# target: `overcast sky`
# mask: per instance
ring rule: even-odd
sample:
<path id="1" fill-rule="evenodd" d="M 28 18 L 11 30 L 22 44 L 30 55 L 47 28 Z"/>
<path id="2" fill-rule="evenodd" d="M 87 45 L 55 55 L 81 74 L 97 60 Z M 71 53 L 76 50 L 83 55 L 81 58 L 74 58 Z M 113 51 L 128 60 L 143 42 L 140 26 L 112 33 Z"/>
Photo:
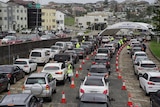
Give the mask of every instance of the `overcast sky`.
<path id="1" fill-rule="evenodd" d="M 51 1 L 59 3 L 94 3 L 101 0 L 37 0 L 41 3 L 39 4 L 46 4 Z M 150 3 L 152 3 L 156 0 L 144 0 L 147 1 Z M 6 2 L 9 0 L 0 0 L 1 1 Z M 116 0 L 119 2 L 125 1 L 123 0 Z M 27 0 L 30 1 L 38 1 L 36 0 Z M 103 0 L 102 0 L 100 1 L 105 1 Z M 138 1 L 139 1 L 140 0 L 138 0 Z"/>

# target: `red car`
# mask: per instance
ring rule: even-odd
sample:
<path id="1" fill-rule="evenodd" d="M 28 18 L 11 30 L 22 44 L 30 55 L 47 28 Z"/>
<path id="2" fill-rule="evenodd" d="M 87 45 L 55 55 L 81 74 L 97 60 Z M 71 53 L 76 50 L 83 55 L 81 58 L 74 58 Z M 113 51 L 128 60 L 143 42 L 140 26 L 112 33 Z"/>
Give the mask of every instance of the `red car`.
<path id="1" fill-rule="evenodd" d="M 4 44 L 15 44 L 23 42 L 21 41 L 23 40 L 19 40 L 16 36 L 6 36 L 6 37 L 2 39 L 1 43 Z"/>

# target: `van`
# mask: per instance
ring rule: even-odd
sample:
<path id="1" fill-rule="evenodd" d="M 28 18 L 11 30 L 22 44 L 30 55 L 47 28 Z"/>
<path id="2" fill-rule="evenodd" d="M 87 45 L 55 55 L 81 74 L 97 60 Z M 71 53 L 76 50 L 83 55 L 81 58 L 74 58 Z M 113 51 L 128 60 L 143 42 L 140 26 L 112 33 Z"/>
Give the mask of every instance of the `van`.
<path id="1" fill-rule="evenodd" d="M 36 48 L 38 49 L 34 49 L 30 52 L 29 59 L 31 59 L 35 62 L 39 64 L 47 64 L 45 63 L 49 62 L 49 58 L 50 54 L 45 48 Z"/>
<path id="2" fill-rule="evenodd" d="M 61 51 L 64 52 L 66 49 L 67 51 L 67 46 L 66 42 L 56 42 L 55 44 L 56 46 L 60 46 Z"/>

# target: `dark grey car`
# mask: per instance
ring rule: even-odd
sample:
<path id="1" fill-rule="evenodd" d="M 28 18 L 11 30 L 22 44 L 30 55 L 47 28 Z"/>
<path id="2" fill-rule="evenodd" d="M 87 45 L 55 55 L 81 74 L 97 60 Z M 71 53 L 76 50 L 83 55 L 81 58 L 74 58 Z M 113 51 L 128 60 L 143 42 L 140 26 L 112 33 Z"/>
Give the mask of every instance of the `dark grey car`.
<path id="1" fill-rule="evenodd" d="M 42 102 L 42 100 L 38 99 L 38 98 L 31 94 L 9 94 L 11 95 L 6 95 L 1 99 L 0 103 L 0 107 L 43 107 Z"/>

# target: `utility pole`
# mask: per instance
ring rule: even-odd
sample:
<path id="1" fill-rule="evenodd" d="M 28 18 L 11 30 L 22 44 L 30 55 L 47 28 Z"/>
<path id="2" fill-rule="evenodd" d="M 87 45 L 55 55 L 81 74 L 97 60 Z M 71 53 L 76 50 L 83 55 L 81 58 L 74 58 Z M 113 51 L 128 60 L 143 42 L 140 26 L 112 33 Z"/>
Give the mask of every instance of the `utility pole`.
<path id="1" fill-rule="evenodd" d="M 36 16 L 36 35 L 38 35 L 38 16 L 39 12 L 38 7 L 38 0 L 36 2 L 36 11 L 37 9 Z"/>

